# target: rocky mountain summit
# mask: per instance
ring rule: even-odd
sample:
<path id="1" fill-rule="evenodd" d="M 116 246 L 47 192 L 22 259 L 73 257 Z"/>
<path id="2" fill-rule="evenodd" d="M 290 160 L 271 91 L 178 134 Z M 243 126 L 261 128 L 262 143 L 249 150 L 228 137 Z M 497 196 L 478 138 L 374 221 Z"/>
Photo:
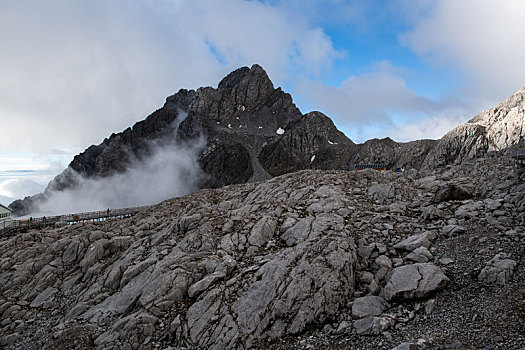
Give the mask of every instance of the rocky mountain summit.
<path id="1" fill-rule="evenodd" d="M 124 172 L 134 161 L 146 158 L 158 144 L 191 144 L 204 137 L 205 144 L 200 153 L 198 162 L 205 175 L 198 188 L 214 188 L 226 185 L 264 180 L 288 172 L 312 168 L 325 169 L 345 169 L 347 156 L 353 149 L 354 143 L 338 130 L 329 118 L 319 112 L 309 113 L 303 116 L 292 100 L 291 96 L 280 89 L 276 89 L 264 70 L 257 64 L 250 68 L 244 67 L 229 74 L 215 88 L 207 87 L 196 90 L 182 90 L 166 99 L 165 105 L 142 121 L 118 134 L 114 134 L 99 145 L 93 145 L 75 157 L 66 170 L 51 181 L 43 194 L 12 203 L 10 207 L 18 214 L 31 212 L 54 191 L 61 191 L 76 187 L 79 178 L 102 178 Z"/>
<path id="2" fill-rule="evenodd" d="M 358 164 L 386 164 L 388 168 L 421 169 L 434 169 L 484 155 L 489 151 L 506 149 L 523 141 L 525 112 L 525 87 L 491 110 L 483 112 L 465 124 L 458 126 L 439 140 L 423 140 L 401 143 L 388 139 L 373 139 L 357 145 L 340 132 L 329 118 L 320 112 L 311 112 L 303 115 L 295 105 L 290 95 L 275 87 L 262 67 L 254 65 L 236 70 L 222 79 L 217 88 L 205 87 L 196 91 L 183 89 L 166 99 L 164 106 L 133 126 L 104 140 L 100 145 L 93 145 L 75 157 L 66 170 L 51 181 L 44 193 L 13 202 L 10 206 L 14 213 L 20 215 L 32 212 L 54 192 L 75 188 L 82 179 L 101 179 L 124 172 L 136 162 L 147 158 L 161 145 L 174 147 L 178 145 L 202 143 L 197 161 L 204 174 L 196 188 L 216 188 L 227 185 L 265 180 L 280 175 L 305 169 L 352 170 Z"/>
<path id="3" fill-rule="evenodd" d="M 489 152 L 483 156 L 430 171 L 411 170 L 403 172 L 308 170 L 278 176 L 266 181 L 208 189 L 160 203 L 128 219 L 75 224 L 0 237 L 0 344 L 7 349 L 346 349 L 458 349 L 462 348 L 521 349 L 525 343 L 525 171 L 517 167 L 503 152 Z"/>

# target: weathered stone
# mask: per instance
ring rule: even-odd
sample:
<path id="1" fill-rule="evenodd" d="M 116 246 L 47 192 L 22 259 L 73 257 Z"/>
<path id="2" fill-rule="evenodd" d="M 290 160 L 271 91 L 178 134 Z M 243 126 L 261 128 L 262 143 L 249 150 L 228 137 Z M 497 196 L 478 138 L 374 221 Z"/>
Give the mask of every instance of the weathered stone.
<path id="1" fill-rule="evenodd" d="M 447 284 L 449 280 L 437 266 L 429 263 L 415 263 L 417 264 L 407 265 L 395 268 L 392 275 L 384 289 L 385 297 L 386 301 L 397 300 L 401 300 L 417 298 L 423 298 L 441 289 Z"/>
<path id="2" fill-rule="evenodd" d="M 366 271 L 363 271 L 359 273 L 358 276 L 359 283 L 365 284 L 369 284 L 373 281 L 374 277 L 374 274 L 370 272 Z"/>
<path id="3" fill-rule="evenodd" d="M 74 238 L 71 242 L 67 248 L 64 252 L 62 259 L 64 264 L 71 264 L 75 262 L 77 258 L 80 242 L 78 238 Z"/>
<path id="4" fill-rule="evenodd" d="M 351 326 L 351 324 L 347 321 L 345 320 L 341 322 L 337 328 L 336 331 L 337 334 L 346 333 L 344 332 L 348 331 Z"/>
<path id="5" fill-rule="evenodd" d="M 199 293 L 207 289 L 219 280 L 223 279 L 226 275 L 226 271 L 224 270 L 220 270 L 222 271 L 215 272 L 205 277 L 201 280 L 190 286 L 188 290 L 188 294 L 190 298 L 192 298 Z"/>
<path id="6" fill-rule="evenodd" d="M 379 267 L 383 267 L 387 269 L 391 269 L 392 267 L 392 262 L 388 257 L 384 255 L 379 255 L 375 260 L 375 264 L 379 266 Z"/>
<path id="7" fill-rule="evenodd" d="M 274 218 L 268 217 L 263 217 L 254 225 L 252 229 L 248 238 L 248 242 L 252 245 L 259 247 L 261 247 L 267 243 L 273 236 L 275 232 L 277 223 Z"/>
<path id="8" fill-rule="evenodd" d="M 390 307 L 390 306 L 383 297 L 377 296 L 364 296 L 366 297 L 356 298 L 352 306 L 352 315 L 360 318 L 364 317 L 373 316 L 377 316 L 381 315 L 384 311 Z"/>
<path id="9" fill-rule="evenodd" d="M 434 195 L 433 202 L 437 203 L 454 200 L 464 200 L 472 198 L 472 194 L 467 189 L 460 185 L 457 185 L 449 183 L 438 188 Z"/>
<path id="10" fill-rule="evenodd" d="M 483 283 L 489 285 L 505 285 L 506 283 L 511 277 L 517 264 L 517 262 L 511 259 L 508 259 L 508 255 L 501 253 L 495 256 L 487 262 L 486 266 L 483 268 L 478 276 L 478 280 Z"/>
<path id="11" fill-rule="evenodd" d="M 417 248 L 410 253 L 406 256 L 406 259 L 409 260 L 421 263 L 425 263 L 433 259 L 433 256 L 427 248 L 423 246 Z"/>
<path id="12" fill-rule="evenodd" d="M 100 239 L 95 242 L 89 246 L 80 264 L 84 272 L 85 272 L 97 261 L 110 252 L 106 249 L 108 245 L 109 241 L 106 239 Z"/>
<path id="13" fill-rule="evenodd" d="M 379 203 L 383 204 L 392 199 L 395 195 L 395 188 L 393 185 L 389 184 L 380 184 L 376 185 L 371 185 L 368 191 L 368 195 Z"/>
<path id="14" fill-rule="evenodd" d="M 461 234 L 466 232 L 467 230 L 468 229 L 463 226 L 455 225 L 447 225 L 442 228 L 442 234 L 443 234 L 450 237 L 457 234 Z"/>
<path id="15" fill-rule="evenodd" d="M 395 319 L 391 316 L 373 316 L 365 318 L 354 321 L 353 325 L 356 330 L 357 334 L 364 335 L 376 335 L 380 334 L 388 329 L 394 325 Z"/>
<path id="16" fill-rule="evenodd" d="M 5 346 L 10 346 L 14 344 L 22 338 L 22 335 L 19 333 L 13 333 L 8 335 L 0 337 L 0 345 Z"/>
<path id="17" fill-rule="evenodd" d="M 483 202 L 481 201 L 475 201 L 473 202 L 471 201 L 467 203 L 460 206 L 456 209 L 454 214 L 456 218 L 463 219 L 470 219 L 479 216 L 480 212 L 480 211 L 483 207 Z"/>
<path id="18" fill-rule="evenodd" d="M 52 287 L 48 287 L 43 291 L 31 302 L 30 307 L 34 308 L 41 307 L 47 302 L 51 300 L 53 297 L 58 291 L 57 289 Z"/>
<path id="19" fill-rule="evenodd" d="M 314 217 L 309 216 L 299 220 L 295 225 L 287 230 L 281 235 L 281 239 L 284 240 L 287 246 L 292 246 L 307 239 L 310 233 L 311 229 L 312 222 L 314 221 Z"/>
<path id="20" fill-rule="evenodd" d="M 371 294 L 374 295 L 378 294 L 380 292 L 381 288 L 381 286 L 376 279 L 373 279 L 371 283 L 368 285 L 368 289 Z"/>
<path id="21" fill-rule="evenodd" d="M 403 342 L 394 348 L 391 349 L 394 350 L 417 350 L 418 348 L 416 344 L 407 342 Z"/>
<path id="22" fill-rule="evenodd" d="M 446 266 L 447 265 L 448 265 L 454 262 L 454 260 L 450 258 L 444 257 L 439 259 L 439 263 Z"/>
<path id="23" fill-rule="evenodd" d="M 435 237 L 435 233 L 427 231 L 417 235 L 413 235 L 398 243 L 394 245 L 394 248 L 399 250 L 410 251 L 414 250 L 414 249 L 422 246 L 428 248 L 432 244 L 431 242 Z"/>

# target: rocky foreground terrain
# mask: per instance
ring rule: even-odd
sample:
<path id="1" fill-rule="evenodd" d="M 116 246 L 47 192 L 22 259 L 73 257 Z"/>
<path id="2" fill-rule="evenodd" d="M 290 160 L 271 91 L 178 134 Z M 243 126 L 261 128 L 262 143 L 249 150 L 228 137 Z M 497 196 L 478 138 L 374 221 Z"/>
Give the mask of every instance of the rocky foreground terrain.
<path id="1" fill-rule="evenodd" d="M 205 190 L 163 202 L 129 219 L 79 224 L 0 237 L 0 344 L 7 349 L 364 349 L 521 349 L 525 347 L 525 173 L 502 152 L 490 152 L 480 157 L 431 171 L 386 172 L 305 170 L 264 181 Z"/>

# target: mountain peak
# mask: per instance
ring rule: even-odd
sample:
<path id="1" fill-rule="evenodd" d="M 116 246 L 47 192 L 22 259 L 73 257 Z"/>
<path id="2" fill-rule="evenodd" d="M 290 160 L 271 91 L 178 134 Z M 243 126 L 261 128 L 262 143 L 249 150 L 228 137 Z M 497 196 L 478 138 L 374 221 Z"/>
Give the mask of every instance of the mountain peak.
<path id="1" fill-rule="evenodd" d="M 265 70 L 261 66 L 257 64 L 253 64 L 251 68 L 246 67 L 242 67 L 232 72 L 222 79 L 218 86 L 219 89 L 231 89 L 234 87 L 243 83 L 249 83 L 263 86 L 269 89 L 274 89 L 274 86 Z"/>
<path id="2" fill-rule="evenodd" d="M 497 106 L 491 109 L 482 112 L 470 120 L 467 124 L 477 124 L 486 128 L 486 137 L 488 138 L 489 150 L 501 150 L 522 142 L 525 131 L 525 85 Z"/>
<path id="3" fill-rule="evenodd" d="M 525 108 L 525 86 L 522 86 L 521 88 L 502 102 L 497 108 L 509 108 L 507 109 L 518 107 Z"/>

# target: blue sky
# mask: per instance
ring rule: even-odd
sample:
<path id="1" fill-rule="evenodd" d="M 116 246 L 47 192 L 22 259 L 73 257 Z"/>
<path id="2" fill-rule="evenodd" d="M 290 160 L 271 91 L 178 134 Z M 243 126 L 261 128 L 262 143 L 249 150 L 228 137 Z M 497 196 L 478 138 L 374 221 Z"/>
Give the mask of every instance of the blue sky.
<path id="1" fill-rule="evenodd" d="M 248 1 L 240 0 L 113 0 L 74 1 L 0 0 L 0 161 L 0 203 L 42 190 L 50 179 L 64 169 L 75 154 L 142 119 L 163 104 L 165 98 L 180 89 L 216 85 L 225 74 L 243 65 L 262 64 L 275 84 L 291 94 L 303 113 L 318 109 L 327 114 L 346 135 L 357 142 L 376 137 L 390 137 L 399 141 L 440 137 L 457 124 L 465 122 L 484 109 L 492 107 L 525 84 L 525 20 L 525 2 L 521 0 L 361 0 L 357 1 L 329 0 Z"/>

